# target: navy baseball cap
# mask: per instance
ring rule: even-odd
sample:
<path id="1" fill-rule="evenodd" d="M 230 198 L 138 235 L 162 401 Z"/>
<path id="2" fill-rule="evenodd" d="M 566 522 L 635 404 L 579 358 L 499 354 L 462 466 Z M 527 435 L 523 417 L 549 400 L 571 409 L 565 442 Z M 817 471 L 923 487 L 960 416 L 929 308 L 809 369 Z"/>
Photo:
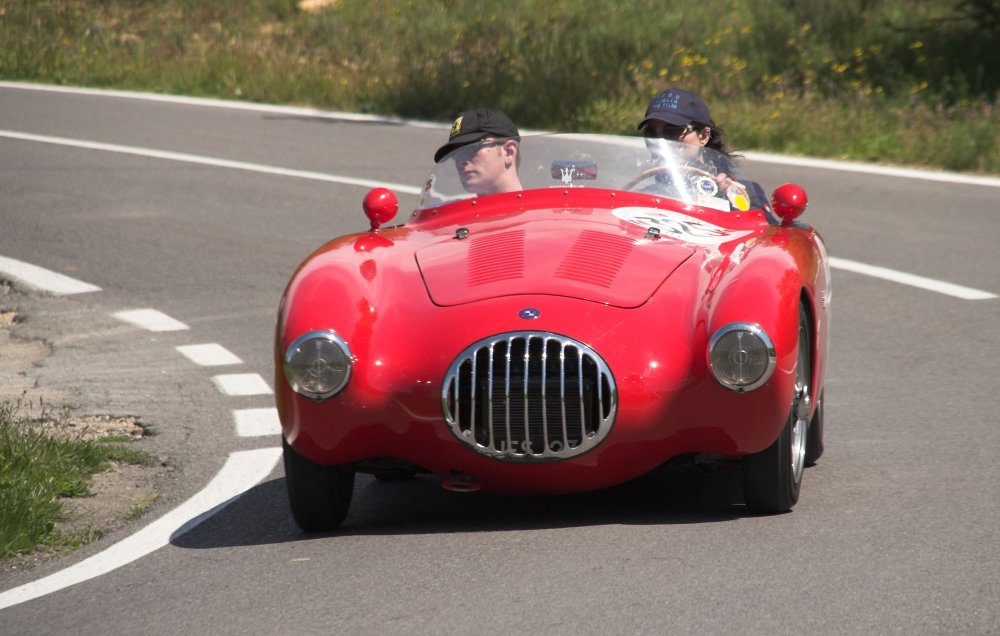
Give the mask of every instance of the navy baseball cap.
<path id="1" fill-rule="evenodd" d="M 684 126 L 691 122 L 696 122 L 707 126 L 711 121 L 708 108 L 700 98 L 687 90 L 676 88 L 671 88 L 657 94 L 649 103 L 644 118 L 638 125 L 639 131 L 652 120 L 660 120 L 676 126 Z"/>
<path id="2" fill-rule="evenodd" d="M 498 109 L 486 108 L 480 108 L 474 110 L 462 112 L 452 125 L 448 142 L 437 150 L 434 156 L 435 162 L 439 162 L 443 157 L 458 147 L 478 141 L 488 136 L 520 140 L 519 132 L 507 115 Z"/>

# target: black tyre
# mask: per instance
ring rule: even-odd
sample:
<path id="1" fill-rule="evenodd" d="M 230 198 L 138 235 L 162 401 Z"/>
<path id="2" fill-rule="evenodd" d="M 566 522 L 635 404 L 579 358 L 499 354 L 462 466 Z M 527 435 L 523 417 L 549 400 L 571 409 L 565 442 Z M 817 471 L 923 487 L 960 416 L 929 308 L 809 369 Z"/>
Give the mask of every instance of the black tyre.
<path id="1" fill-rule="evenodd" d="M 761 513 L 781 513 L 790 510 L 798 500 L 805 461 L 809 425 L 804 416 L 800 416 L 800 405 L 804 409 L 808 403 L 811 372 L 811 341 L 808 317 L 804 309 L 800 307 L 798 349 L 795 390 L 786 424 L 773 444 L 761 452 L 745 457 L 743 461 L 743 475 L 745 503 L 751 511 Z"/>
<path id="2" fill-rule="evenodd" d="M 823 394 L 821 394 L 808 430 L 806 449 L 805 462 L 806 466 L 813 466 L 822 455 L 824 450 L 823 432 L 824 404 L 824 399 Z"/>
<path id="3" fill-rule="evenodd" d="M 353 495 L 355 475 L 354 466 L 346 465 L 328 466 L 314 463 L 298 454 L 283 437 L 283 456 L 288 496 L 294 520 L 299 527 L 306 532 L 328 531 L 338 528 L 347 515 Z"/>

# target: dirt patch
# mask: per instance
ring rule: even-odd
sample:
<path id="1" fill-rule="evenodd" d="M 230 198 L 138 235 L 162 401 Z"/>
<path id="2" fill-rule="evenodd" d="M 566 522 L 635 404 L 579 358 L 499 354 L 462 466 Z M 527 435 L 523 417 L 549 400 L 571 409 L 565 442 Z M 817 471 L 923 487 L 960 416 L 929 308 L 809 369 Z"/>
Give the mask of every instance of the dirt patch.
<path id="1" fill-rule="evenodd" d="M 322 11 L 337 4 L 338 0 L 301 0 L 298 4 L 298 8 L 305 13 L 314 13 Z"/>
<path id="2" fill-rule="evenodd" d="M 91 534 L 95 538 L 120 527 L 126 522 L 139 517 L 158 497 L 156 479 L 168 470 L 164 465 L 148 466 L 125 464 L 115 464 L 110 471 L 94 475 L 90 488 L 92 496 L 80 498 L 66 498 L 62 500 L 66 516 L 65 520 L 57 524 L 57 529 L 64 534 L 78 536 Z"/>
<path id="3" fill-rule="evenodd" d="M 144 435 L 145 431 L 135 416 L 88 415 L 80 416 L 72 416 L 67 414 L 60 417 L 45 417 L 36 422 L 36 430 L 45 434 L 61 439 L 94 440 L 113 438 L 117 441 L 127 441 L 139 439 Z"/>

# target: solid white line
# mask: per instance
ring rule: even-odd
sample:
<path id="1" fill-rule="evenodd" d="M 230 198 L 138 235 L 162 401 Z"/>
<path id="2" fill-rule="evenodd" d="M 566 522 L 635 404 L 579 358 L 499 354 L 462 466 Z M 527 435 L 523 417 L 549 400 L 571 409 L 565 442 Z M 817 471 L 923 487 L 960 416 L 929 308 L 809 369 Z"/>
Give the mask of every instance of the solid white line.
<path id="1" fill-rule="evenodd" d="M 281 453 L 281 448 L 266 448 L 232 453 L 216 476 L 197 494 L 170 512 L 128 537 L 101 552 L 65 569 L 27 584 L 0 593 L 0 610 L 43 596 L 102 575 L 138 559 L 166 545 L 234 501 L 245 492 L 269 475 L 274 468 Z"/>
<path id="2" fill-rule="evenodd" d="M 759 152 L 739 152 L 746 160 L 782 165 L 833 170 L 866 174 L 960 184 L 993 187 L 1000 187 L 1000 178 L 907 168 L 883 165 L 788 156 Z"/>
<path id="3" fill-rule="evenodd" d="M 219 344 L 210 343 L 206 344 L 179 346 L 175 349 L 194 363 L 201 366 L 218 366 L 240 364 L 242 360 Z"/>
<path id="4" fill-rule="evenodd" d="M 878 278 L 928 290 L 966 300 L 980 300 L 998 298 L 997 294 L 902 272 L 882 267 L 870 265 L 841 258 L 831 257 L 829 261 L 831 267 Z"/>
<path id="5" fill-rule="evenodd" d="M 224 394 L 232 396 L 245 396 L 271 394 L 272 390 L 261 376 L 255 373 L 247 373 L 243 374 L 227 374 L 214 376 L 213 379 L 218 389 Z"/>
<path id="6" fill-rule="evenodd" d="M 245 162 L 220 159 L 196 155 L 145 148 L 16 132 L 0 129 L 0 137 L 93 150 L 110 152 L 217 167 L 243 170 L 274 175 L 307 179 L 368 188 L 385 187 L 398 192 L 409 194 L 421 194 L 421 189 L 413 186 L 381 182 L 371 180 L 343 177 L 317 172 L 289 169 Z"/>
<path id="7" fill-rule="evenodd" d="M 384 116 L 371 115 L 235 101 L 127 91 L 122 91 L 13 82 L 0 82 L 0 88 L 7 88 L 91 96 L 112 97 L 185 105 L 322 118 L 347 121 L 376 122 L 436 129 L 448 129 L 451 124 Z M 763 152 L 746 151 L 739 153 L 749 160 L 774 164 L 816 168 L 961 184 L 1000 187 L 1000 178 L 862 163 L 782 155 Z M 544 133 L 549 131 L 532 131 L 522 130 L 522 134 Z M 420 194 L 400 189 L 400 192 Z M 382 184 L 393 189 L 398 186 Z"/>
<path id="8" fill-rule="evenodd" d="M 11 258 L 0 256 L 0 273 L 6 274 L 30 287 L 59 295 L 64 295 L 100 291 L 100 287 L 86 283 L 47 269 Z"/>
<path id="9" fill-rule="evenodd" d="M 280 422 L 276 408 L 255 408 L 251 409 L 242 409 L 233 411 L 236 430 L 236 434 L 241 437 L 251 437 L 273 435 L 279 435 L 281 431 Z"/>
<path id="10" fill-rule="evenodd" d="M 154 309 L 139 309 L 116 312 L 111 315 L 117 318 L 153 332 L 188 330 L 189 328 L 186 324 L 182 323 L 167 315 Z"/>
<path id="11" fill-rule="evenodd" d="M 286 106 L 228 100 L 129 91 L 113 90 L 0 81 L 0 88 L 7 88 L 78 95 L 121 98 L 201 107 L 218 108 L 345 121 L 381 123 L 448 130 L 452 124 L 387 116 L 323 110 L 311 108 Z"/>

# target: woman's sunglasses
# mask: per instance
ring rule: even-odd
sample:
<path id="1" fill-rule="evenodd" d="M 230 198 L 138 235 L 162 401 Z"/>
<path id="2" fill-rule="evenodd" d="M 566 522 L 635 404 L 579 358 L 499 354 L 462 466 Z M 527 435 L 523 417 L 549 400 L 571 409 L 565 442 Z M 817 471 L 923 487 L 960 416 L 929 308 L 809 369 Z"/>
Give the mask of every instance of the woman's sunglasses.
<path id="1" fill-rule="evenodd" d="M 643 130 L 643 133 L 646 138 L 661 138 L 675 141 L 679 141 L 697 129 L 693 123 L 682 126 L 677 126 L 668 124 L 660 125 L 651 124 L 646 125 Z"/>

